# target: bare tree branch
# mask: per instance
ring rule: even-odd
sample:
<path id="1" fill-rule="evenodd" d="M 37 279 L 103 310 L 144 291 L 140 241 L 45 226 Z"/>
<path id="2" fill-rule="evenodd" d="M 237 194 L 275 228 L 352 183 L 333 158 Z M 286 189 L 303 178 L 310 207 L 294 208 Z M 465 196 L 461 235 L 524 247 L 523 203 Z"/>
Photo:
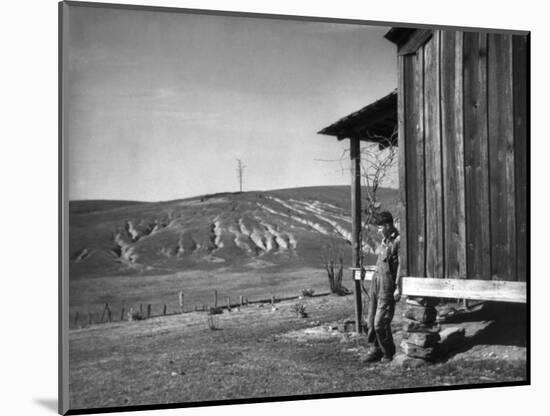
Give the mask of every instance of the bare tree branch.
<path id="1" fill-rule="evenodd" d="M 366 206 L 364 210 L 365 218 L 363 229 L 365 237 L 364 240 L 366 247 L 362 248 L 374 251 L 377 243 L 373 237 L 376 233 L 369 232 L 371 227 L 371 222 L 380 210 L 381 206 L 378 200 L 377 195 L 379 189 L 387 178 L 391 169 L 395 164 L 398 155 L 396 146 L 394 145 L 397 135 L 397 130 L 394 130 L 391 136 L 387 137 L 371 134 L 366 134 L 370 141 L 374 141 L 361 149 L 362 164 L 361 171 L 365 187 L 365 194 Z"/>
<path id="2" fill-rule="evenodd" d="M 388 178 L 390 172 L 397 160 L 398 156 L 397 148 L 395 145 L 397 137 L 397 129 L 395 129 L 389 137 L 373 134 L 367 132 L 363 137 L 367 139 L 368 143 L 361 148 L 361 174 L 363 182 L 362 188 L 364 204 L 364 220 L 362 226 L 363 239 L 362 250 L 373 253 L 376 249 L 377 242 L 376 237 L 377 233 L 370 229 L 373 218 L 380 212 L 381 205 L 378 199 L 378 191 Z M 323 263 L 329 275 L 329 280 L 334 279 L 334 265 L 338 260 L 338 255 L 330 250 L 326 250 L 322 253 L 323 259 Z M 349 171 L 349 169 L 344 167 L 344 163 L 349 157 L 350 149 L 345 149 L 342 153 L 339 159 L 331 160 L 317 160 L 325 162 L 340 162 L 340 172 Z M 332 260 L 332 267 L 329 265 Z"/>

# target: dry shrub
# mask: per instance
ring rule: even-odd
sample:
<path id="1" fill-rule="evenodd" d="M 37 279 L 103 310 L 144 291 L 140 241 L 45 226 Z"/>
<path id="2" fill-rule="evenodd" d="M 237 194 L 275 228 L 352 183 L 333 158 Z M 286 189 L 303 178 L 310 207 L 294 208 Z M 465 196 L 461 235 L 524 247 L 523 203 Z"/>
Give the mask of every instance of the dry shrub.
<path id="1" fill-rule="evenodd" d="M 303 318 L 307 318 L 308 317 L 308 313 L 306 311 L 306 305 L 302 303 L 297 303 L 292 306 L 292 308 L 293 312 L 297 314 L 299 316 Z"/>
<path id="2" fill-rule="evenodd" d="M 315 291 L 312 289 L 302 289 L 301 293 L 303 297 L 313 297 Z"/>

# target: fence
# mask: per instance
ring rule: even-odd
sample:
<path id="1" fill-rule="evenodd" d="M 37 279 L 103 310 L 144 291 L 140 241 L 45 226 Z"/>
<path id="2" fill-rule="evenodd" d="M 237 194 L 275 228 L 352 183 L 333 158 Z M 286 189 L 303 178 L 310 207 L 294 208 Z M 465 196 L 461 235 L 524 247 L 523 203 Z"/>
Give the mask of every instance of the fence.
<path id="1" fill-rule="evenodd" d="M 192 308 L 186 309 L 185 294 L 183 291 L 178 292 L 177 297 L 177 304 L 166 304 L 154 305 L 150 303 L 145 304 L 143 303 L 128 308 L 125 304 L 114 310 L 109 303 L 105 303 L 101 310 L 91 311 L 84 313 L 77 311 L 69 316 L 69 325 L 70 329 L 75 329 L 87 327 L 92 325 L 116 322 L 130 321 L 138 321 L 158 317 L 178 315 L 196 312 L 208 312 L 214 309 L 221 311 L 225 310 L 229 311 L 254 304 L 269 304 L 273 305 L 278 302 L 300 299 L 301 295 L 286 296 L 280 297 L 272 295 L 268 298 L 250 300 L 246 297 L 241 295 L 232 302 L 231 296 L 227 296 L 220 302 L 218 291 L 213 290 L 212 304 L 200 303 L 202 304 L 193 304 Z M 317 294 L 308 294 L 307 297 L 316 297 L 327 296 L 332 293 L 329 292 Z"/>

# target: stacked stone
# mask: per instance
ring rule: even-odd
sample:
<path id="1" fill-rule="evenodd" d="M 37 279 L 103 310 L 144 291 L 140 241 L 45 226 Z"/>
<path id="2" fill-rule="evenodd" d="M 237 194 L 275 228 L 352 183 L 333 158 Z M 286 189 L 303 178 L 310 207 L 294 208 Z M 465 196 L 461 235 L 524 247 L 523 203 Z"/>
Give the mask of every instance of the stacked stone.
<path id="1" fill-rule="evenodd" d="M 407 338 L 402 341 L 401 348 L 406 356 L 427 361 L 432 360 L 435 356 L 437 345 L 440 339 L 439 333 L 439 326 L 435 323 L 437 315 L 436 307 L 422 305 L 412 305 L 406 310 L 405 315 L 404 331 L 408 334 Z"/>

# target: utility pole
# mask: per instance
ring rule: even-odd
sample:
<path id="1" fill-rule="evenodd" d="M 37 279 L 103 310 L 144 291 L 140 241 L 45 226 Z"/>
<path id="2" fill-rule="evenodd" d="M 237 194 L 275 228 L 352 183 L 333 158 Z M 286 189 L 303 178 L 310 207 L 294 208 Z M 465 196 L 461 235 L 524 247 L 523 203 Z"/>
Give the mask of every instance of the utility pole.
<path id="1" fill-rule="evenodd" d="M 239 187 L 241 194 L 242 192 L 243 173 L 245 166 L 240 159 L 237 159 L 237 175 L 239 183 Z"/>

